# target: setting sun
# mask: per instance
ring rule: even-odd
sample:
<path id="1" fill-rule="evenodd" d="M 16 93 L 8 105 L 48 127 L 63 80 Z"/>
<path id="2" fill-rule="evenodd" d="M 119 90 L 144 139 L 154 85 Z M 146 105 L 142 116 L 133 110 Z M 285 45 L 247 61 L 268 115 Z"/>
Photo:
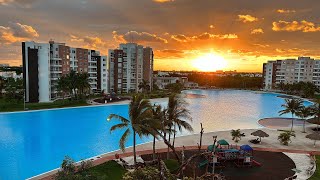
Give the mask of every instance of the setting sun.
<path id="1" fill-rule="evenodd" d="M 210 53 L 199 57 L 193 61 L 193 67 L 200 71 L 212 71 L 221 70 L 227 67 L 227 61 L 221 56 L 211 53 Z"/>

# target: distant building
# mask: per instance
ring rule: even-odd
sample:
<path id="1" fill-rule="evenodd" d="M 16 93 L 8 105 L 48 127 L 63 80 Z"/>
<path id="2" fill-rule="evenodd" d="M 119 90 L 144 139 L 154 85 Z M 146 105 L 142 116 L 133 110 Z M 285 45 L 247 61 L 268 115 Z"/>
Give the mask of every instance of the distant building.
<path id="1" fill-rule="evenodd" d="M 184 83 L 184 87 L 188 89 L 194 89 L 199 88 L 199 87 L 198 83 L 193 82 L 189 81 L 189 82 Z"/>
<path id="2" fill-rule="evenodd" d="M 315 84 L 319 89 L 320 85 L 320 60 L 316 60 L 309 57 L 298 57 L 298 59 L 289 59 L 281 60 L 269 61 L 263 64 L 263 85 L 265 89 L 272 89 L 281 83 L 287 84 L 291 84 L 301 82 L 311 82 Z"/>
<path id="3" fill-rule="evenodd" d="M 0 67 L 9 67 L 9 64 L 0 64 Z"/>
<path id="4" fill-rule="evenodd" d="M 136 92 L 140 91 L 139 89 L 139 85 L 143 80 L 149 83 L 151 90 L 153 86 L 153 58 L 154 56 L 152 48 L 148 47 L 144 47 L 135 43 L 128 43 L 126 44 L 120 44 L 119 49 L 111 49 L 108 54 L 109 58 L 109 92 L 122 93 Z"/>
<path id="5" fill-rule="evenodd" d="M 22 74 L 18 75 L 15 71 L 7 71 L 3 72 L 0 72 L 0 77 L 1 77 L 5 79 L 10 78 L 19 79 L 23 77 L 23 75 Z"/>
<path id="6" fill-rule="evenodd" d="M 58 98 L 59 98 L 56 87 L 58 79 L 65 75 L 69 74 L 71 71 L 75 71 L 79 73 L 88 73 L 89 75 L 91 90 L 95 92 L 107 91 L 108 78 L 107 65 L 107 57 L 100 55 L 99 51 L 80 48 L 75 48 L 67 46 L 63 43 L 59 43 L 52 41 L 48 43 L 39 43 L 31 41 L 32 42 L 23 42 L 22 44 L 23 76 L 26 95 L 26 102 L 49 102 Z"/>
<path id="7" fill-rule="evenodd" d="M 180 83 L 184 85 L 184 84 L 188 82 L 188 78 L 186 77 L 154 77 L 154 82 L 159 88 L 160 89 L 165 89 L 167 85 L 176 83 Z"/>

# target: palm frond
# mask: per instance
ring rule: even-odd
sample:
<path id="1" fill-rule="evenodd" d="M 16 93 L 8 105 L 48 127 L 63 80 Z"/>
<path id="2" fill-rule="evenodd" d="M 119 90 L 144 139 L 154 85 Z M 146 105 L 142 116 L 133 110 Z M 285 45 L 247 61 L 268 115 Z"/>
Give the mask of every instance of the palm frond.
<path id="1" fill-rule="evenodd" d="M 126 128 L 128 127 L 128 124 L 126 123 L 120 123 L 122 124 L 117 124 L 113 126 L 110 128 L 110 132 L 114 131 L 114 130 Z"/>
<path id="2" fill-rule="evenodd" d="M 114 114 L 110 114 L 107 119 L 107 121 L 109 121 L 113 119 L 117 119 L 121 121 L 123 123 L 129 123 L 131 122 L 127 119 L 119 115 Z"/>
<path id="3" fill-rule="evenodd" d="M 124 152 L 125 150 L 125 144 L 128 139 L 129 135 L 130 135 L 130 129 L 128 128 L 124 133 L 121 138 L 119 142 L 120 149 Z"/>

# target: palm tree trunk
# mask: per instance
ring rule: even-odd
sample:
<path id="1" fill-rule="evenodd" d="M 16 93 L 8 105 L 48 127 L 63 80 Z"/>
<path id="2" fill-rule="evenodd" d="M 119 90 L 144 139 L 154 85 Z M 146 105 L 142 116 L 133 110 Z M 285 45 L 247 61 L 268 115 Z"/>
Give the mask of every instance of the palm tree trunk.
<path id="1" fill-rule="evenodd" d="M 173 147 L 175 147 L 175 143 L 176 131 L 176 124 L 174 127 L 174 133 L 173 140 L 173 144 L 172 142 Z"/>
<path id="2" fill-rule="evenodd" d="M 134 166 L 136 166 L 136 146 L 135 148 L 136 144 L 136 134 L 134 129 L 133 131 L 133 148 L 134 162 Z"/>
<path id="3" fill-rule="evenodd" d="M 293 112 L 292 114 L 292 120 L 291 133 L 293 130 L 293 125 L 294 121 L 293 116 Z"/>
<path id="4" fill-rule="evenodd" d="M 167 153 L 167 159 L 169 159 L 169 146 L 168 144 Z M 169 142 L 170 144 L 171 138 L 171 133 L 169 133 L 168 143 Z"/>
<path id="5" fill-rule="evenodd" d="M 304 118 L 303 122 L 304 120 L 303 125 L 303 133 L 307 132 L 306 131 L 305 124 L 306 120 Z"/>
<path id="6" fill-rule="evenodd" d="M 155 160 L 155 146 L 156 142 L 154 141 L 156 141 L 156 137 L 154 135 L 153 138 L 153 160 Z"/>

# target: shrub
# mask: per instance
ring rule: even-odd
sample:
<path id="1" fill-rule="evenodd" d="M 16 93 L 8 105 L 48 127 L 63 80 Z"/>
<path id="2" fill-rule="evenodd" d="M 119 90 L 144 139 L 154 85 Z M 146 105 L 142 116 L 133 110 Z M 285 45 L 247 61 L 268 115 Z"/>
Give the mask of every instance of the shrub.
<path id="1" fill-rule="evenodd" d="M 173 173 L 179 169 L 179 164 L 177 160 L 173 159 L 166 159 L 168 160 L 164 160 L 164 162 L 166 166 L 170 172 L 171 173 Z"/>
<path id="2" fill-rule="evenodd" d="M 292 135 L 294 138 L 295 136 L 294 132 L 286 131 L 287 132 L 283 132 L 278 136 L 278 140 L 279 140 L 281 144 L 288 146 L 289 142 L 293 142 L 291 140 Z"/>

